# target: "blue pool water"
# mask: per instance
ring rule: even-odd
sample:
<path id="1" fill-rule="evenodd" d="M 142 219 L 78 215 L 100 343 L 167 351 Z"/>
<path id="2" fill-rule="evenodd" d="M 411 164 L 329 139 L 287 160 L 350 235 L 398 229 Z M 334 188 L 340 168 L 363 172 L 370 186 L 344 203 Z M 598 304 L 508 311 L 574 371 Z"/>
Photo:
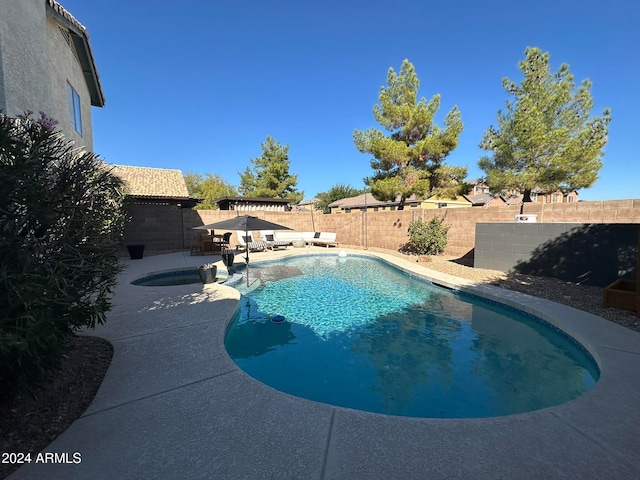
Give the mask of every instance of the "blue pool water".
<path id="1" fill-rule="evenodd" d="M 333 256 L 310 255 L 261 264 L 251 269 L 251 286 L 237 285 L 242 294 L 240 310 L 230 325 L 225 341 L 227 351 L 239 367 L 255 378 L 283 392 L 321 402 L 373 412 L 415 417 L 450 418 L 499 416 L 535 410 L 572 400 L 591 389 L 598 379 L 598 369 L 589 355 L 568 337 L 534 318 L 508 307 L 442 288 L 413 277 L 379 260 L 354 256 L 343 259 Z M 285 316 L 285 322 L 273 323 L 273 316 Z"/>

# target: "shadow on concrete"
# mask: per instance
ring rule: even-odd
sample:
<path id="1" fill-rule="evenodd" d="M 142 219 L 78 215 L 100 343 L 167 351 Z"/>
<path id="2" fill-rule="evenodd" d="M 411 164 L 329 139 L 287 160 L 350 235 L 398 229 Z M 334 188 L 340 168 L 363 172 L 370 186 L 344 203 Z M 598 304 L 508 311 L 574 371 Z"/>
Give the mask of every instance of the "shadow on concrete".
<path id="1" fill-rule="evenodd" d="M 537 247 L 533 252 L 529 260 L 518 263 L 512 270 L 517 273 L 556 278 L 569 282 L 604 287 L 620 277 L 634 277 L 637 260 L 637 242 L 640 225 L 634 224 L 592 224 L 579 226 Z"/>

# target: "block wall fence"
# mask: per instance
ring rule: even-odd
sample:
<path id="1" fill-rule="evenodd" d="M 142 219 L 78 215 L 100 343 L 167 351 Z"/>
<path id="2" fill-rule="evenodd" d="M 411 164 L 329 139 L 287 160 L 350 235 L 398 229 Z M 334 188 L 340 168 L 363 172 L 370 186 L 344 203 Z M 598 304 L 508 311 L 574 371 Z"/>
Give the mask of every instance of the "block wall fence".
<path id="1" fill-rule="evenodd" d="M 410 223 L 420 218 L 427 221 L 435 217 L 445 217 L 445 223 L 450 225 L 448 246 L 444 254 L 462 257 L 471 253 L 475 246 L 475 223 L 495 223 L 514 222 L 516 214 L 520 213 L 520 206 L 499 206 L 495 207 L 451 208 L 432 210 L 415 210 L 364 212 L 355 210 L 351 213 L 333 214 L 323 214 L 316 212 L 277 212 L 257 211 L 250 214 L 287 226 L 298 231 L 322 231 L 335 232 L 340 246 L 363 248 L 377 248 L 396 251 L 408 241 L 407 229 Z M 172 205 L 131 205 L 129 209 L 132 220 L 125 233 L 125 244 L 144 243 L 147 251 L 165 251 L 187 249 L 198 237 L 199 232 L 192 228 L 237 216 L 235 211 L 181 209 Z M 628 200 L 590 201 L 574 203 L 553 204 L 531 203 L 525 205 L 524 214 L 536 214 L 538 223 L 640 223 L 640 199 Z M 234 245 L 237 241 L 235 231 L 230 240 Z"/>

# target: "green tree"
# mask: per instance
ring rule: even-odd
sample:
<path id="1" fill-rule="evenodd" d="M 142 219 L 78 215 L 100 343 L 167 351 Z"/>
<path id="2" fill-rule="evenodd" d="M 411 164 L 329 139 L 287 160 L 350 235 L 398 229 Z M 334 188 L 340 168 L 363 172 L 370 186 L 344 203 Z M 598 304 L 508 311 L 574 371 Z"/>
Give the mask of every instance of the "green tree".
<path id="1" fill-rule="evenodd" d="M 230 196 L 236 196 L 238 193 L 234 186 L 227 182 L 218 174 L 206 174 L 205 178 L 202 175 L 191 173 L 186 173 L 184 177 L 190 196 L 203 200 L 194 208 L 202 210 L 218 209 L 218 204 L 213 202 L 221 197 Z"/>
<path id="2" fill-rule="evenodd" d="M 288 155 L 289 145 L 283 146 L 268 135 L 266 141 L 260 144 L 263 151 L 261 156 L 251 160 L 253 167 L 252 171 L 248 166 L 243 173 L 239 173 L 241 180 L 239 190 L 242 195 L 252 197 L 281 198 L 291 199 L 293 203 L 298 203 L 303 199 L 304 193 L 296 191 L 297 175 L 289 174 L 290 161 Z"/>
<path id="3" fill-rule="evenodd" d="M 456 148 L 463 126 L 459 109 L 455 105 L 445 117 L 443 129 L 433 123 L 440 106 L 440 95 L 436 94 L 427 102 L 424 97 L 417 101 L 419 81 L 412 64 L 405 59 L 398 74 L 390 67 L 387 79 L 388 87 L 381 87 L 379 97 L 380 105 L 375 105 L 373 111 L 375 120 L 391 133 L 388 137 L 375 128 L 364 131 L 355 130 L 353 135 L 356 148 L 361 152 L 373 154 L 371 165 L 375 172 L 373 176 L 364 179 L 376 199 L 391 201 L 400 196 L 399 208 L 403 208 L 406 199 L 413 194 L 419 197 L 436 194 L 454 198 L 462 191 L 467 170 L 463 167 L 447 166 L 443 164 L 445 157 Z"/>
<path id="4" fill-rule="evenodd" d="M 610 121 L 610 110 L 605 108 L 602 117 L 589 118 L 593 103 L 590 92 L 591 82 L 585 79 L 577 89 L 568 65 L 563 63 L 555 74 L 550 71 L 549 55 L 536 48 L 528 47 L 525 51 L 526 58 L 518 64 L 524 78 L 519 86 L 507 78 L 503 78 L 503 87 L 513 99 L 506 102 L 506 111 L 499 111 L 497 118 L 497 128 L 489 127 L 479 145 L 483 149 L 492 152 L 492 157 L 482 157 L 479 162 L 480 168 L 485 171 L 490 188 L 496 192 L 514 190 L 523 194 L 524 202 L 531 202 L 530 193 L 536 187 L 550 193 L 560 190 L 567 192 L 591 186 L 596 180 L 602 164 L 603 148 L 607 141 L 607 126 Z"/>
<path id="5" fill-rule="evenodd" d="M 28 116 L 15 119 L 0 113 L 0 366 L 0 398 L 9 398 L 22 391 L 31 391 L 45 379 L 47 372 L 57 368 L 75 330 L 82 327 L 93 327 L 104 322 L 120 267 L 117 252 L 121 243 L 126 218 L 123 208 L 124 195 L 122 181 L 112 173 L 95 154 L 76 149 L 61 133 L 54 130 L 55 122 L 44 114 L 38 122 Z"/>
<path id="6" fill-rule="evenodd" d="M 365 192 L 365 189 L 357 189 L 349 185 L 339 183 L 334 185 L 326 192 L 319 193 L 315 196 L 319 201 L 316 205 L 317 210 L 321 211 L 324 213 L 330 213 L 331 209 L 329 208 L 329 204 L 341 199 L 347 198 L 359 195 Z"/>

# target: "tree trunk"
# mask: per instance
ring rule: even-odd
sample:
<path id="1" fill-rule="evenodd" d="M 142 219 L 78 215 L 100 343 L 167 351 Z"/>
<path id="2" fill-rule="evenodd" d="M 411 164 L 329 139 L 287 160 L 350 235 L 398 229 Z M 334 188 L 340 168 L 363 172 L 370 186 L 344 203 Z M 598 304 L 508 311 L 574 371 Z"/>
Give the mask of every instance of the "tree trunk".
<path id="1" fill-rule="evenodd" d="M 531 189 L 525 189 L 523 193 L 523 197 L 520 210 L 520 214 L 524 214 L 524 204 L 527 202 L 532 202 L 531 197 Z"/>

